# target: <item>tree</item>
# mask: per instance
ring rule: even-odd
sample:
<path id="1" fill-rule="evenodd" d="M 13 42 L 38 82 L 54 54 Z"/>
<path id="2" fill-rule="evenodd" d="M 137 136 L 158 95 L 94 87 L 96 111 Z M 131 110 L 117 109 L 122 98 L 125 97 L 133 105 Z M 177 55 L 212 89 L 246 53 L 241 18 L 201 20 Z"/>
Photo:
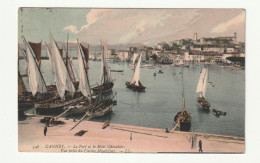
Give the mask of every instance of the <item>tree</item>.
<path id="1" fill-rule="evenodd" d="M 157 61 L 157 56 L 158 55 L 154 54 L 150 57 L 155 61 Z"/>

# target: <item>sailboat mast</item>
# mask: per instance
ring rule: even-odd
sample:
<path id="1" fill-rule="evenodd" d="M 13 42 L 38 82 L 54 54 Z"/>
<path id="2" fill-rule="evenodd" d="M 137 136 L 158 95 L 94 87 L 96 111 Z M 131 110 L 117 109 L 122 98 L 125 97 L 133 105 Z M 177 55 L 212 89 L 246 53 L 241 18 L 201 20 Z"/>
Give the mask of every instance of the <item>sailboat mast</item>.
<path id="1" fill-rule="evenodd" d="M 104 61 L 105 57 L 104 59 L 104 45 L 102 44 L 102 40 L 101 43 L 101 50 L 102 50 L 101 54 L 103 65 L 102 69 L 103 67 L 103 75 L 102 73 L 103 77 L 103 84 L 105 84 L 106 78 L 106 73 Z"/>
<path id="2" fill-rule="evenodd" d="M 183 67 L 182 69 L 182 88 L 183 86 L 182 91 L 182 106 L 183 104 L 182 108 L 184 112 L 186 110 L 185 105 L 185 100 L 184 93 L 184 89 L 183 76 Z"/>
<path id="3" fill-rule="evenodd" d="M 67 34 L 67 42 L 66 55 L 66 66 L 68 66 L 68 42 L 69 34 Z"/>

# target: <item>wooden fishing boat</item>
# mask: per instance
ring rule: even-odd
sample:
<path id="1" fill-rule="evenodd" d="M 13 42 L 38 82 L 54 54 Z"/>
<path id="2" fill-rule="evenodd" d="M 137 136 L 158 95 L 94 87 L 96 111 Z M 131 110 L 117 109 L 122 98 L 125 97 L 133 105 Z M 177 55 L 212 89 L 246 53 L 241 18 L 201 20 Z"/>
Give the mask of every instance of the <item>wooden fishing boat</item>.
<path id="1" fill-rule="evenodd" d="M 29 84 L 30 87 L 32 92 L 27 92 L 25 85 L 19 71 L 18 72 L 18 95 L 19 93 L 18 100 L 18 108 L 21 109 L 28 109 L 34 106 L 34 104 L 39 103 L 47 103 L 54 100 L 58 98 L 58 97 L 55 93 L 48 91 L 46 84 L 39 67 L 40 65 L 40 57 L 41 43 L 39 44 L 27 42 L 24 37 L 25 48 L 26 46 L 26 51 L 23 50 L 24 56 L 26 53 L 27 63 L 27 70 L 28 74 Z M 34 57 L 35 55 L 37 59 L 37 62 Z M 19 66 L 19 62 L 18 60 L 18 64 Z"/>
<path id="2" fill-rule="evenodd" d="M 80 46 L 78 46 L 78 56 L 80 80 L 80 89 L 83 95 L 87 98 L 88 98 L 89 103 L 84 106 L 83 106 L 76 108 L 73 109 L 68 112 L 68 114 L 75 114 L 75 113 L 79 114 L 83 112 L 85 112 L 85 115 L 83 116 L 87 116 L 90 118 L 99 117 L 104 115 L 111 111 L 113 106 L 113 99 L 115 97 L 116 93 L 112 98 L 104 99 L 102 94 L 97 95 L 97 99 L 93 99 L 92 96 L 90 88 L 88 76 L 86 72 L 85 66 L 82 53 L 84 53 L 83 52 Z"/>
<path id="3" fill-rule="evenodd" d="M 111 70 L 111 72 L 123 72 L 125 70 Z"/>
<path id="4" fill-rule="evenodd" d="M 209 111 L 210 105 L 210 103 L 203 97 L 197 97 L 197 105 L 198 107 L 203 109 L 205 111 Z"/>
<path id="5" fill-rule="evenodd" d="M 142 83 L 141 83 L 139 79 L 140 79 L 140 69 L 141 61 L 142 53 L 139 58 L 138 62 L 133 75 L 132 78 L 131 82 L 126 82 L 127 89 L 128 88 L 129 88 L 135 91 L 139 91 L 140 92 L 145 91 L 146 86 L 145 88 Z"/>
<path id="6" fill-rule="evenodd" d="M 111 72 L 106 61 L 106 59 L 104 53 L 108 54 L 107 53 L 107 43 L 105 40 L 104 45 L 105 46 L 102 46 L 101 68 L 101 72 L 99 85 L 93 88 L 92 89 L 94 94 L 96 95 L 109 92 L 113 90 L 112 89 L 114 85 L 113 80 L 114 80 L 112 76 Z"/>
<path id="7" fill-rule="evenodd" d="M 101 85 L 95 86 L 97 87 L 92 88 L 94 95 L 96 95 L 104 93 L 111 92 L 114 85 L 114 83 L 112 82 L 108 82 L 110 83 L 105 83 Z"/>
<path id="8" fill-rule="evenodd" d="M 188 114 L 188 112 L 184 110 L 185 111 L 178 112 L 174 118 L 174 120 L 177 125 L 180 129 L 180 131 L 189 131 L 191 126 L 191 117 L 189 112 Z"/>
<path id="9" fill-rule="evenodd" d="M 216 109 L 213 109 L 213 114 L 217 116 L 222 115 L 226 115 L 226 112 L 221 111 Z"/>
<path id="10" fill-rule="evenodd" d="M 197 87 L 196 93 L 200 93 L 200 96 L 196 98 L 197 102 L 197 106 L 205 111 L 209 111 L 210 105 L 210 103 L 205 99 L 206 93 L 208 82 L 208 69 L 204 68 L 203 68 L 201 72 L 201 73 Z"/>
<path id="11" fill-rule="evenodd" d="M 38 103 L 41 104 L 36 107 L 36 112 L 37 114 L 41 114 L 50 115 L 59 114 L 64 111 L 64 107 L 72 105 L 75 105 L 83 100 L 85 100 L 81 93 L 75 92 L 75 88 L 74 83 L 79 86 L 79 82 L 76 81 L 75 78 L 73 79 L 70 73 L 69 67 L 65 65 L 61 52 L 57 44 L 51 34 L 50 35 L 51 44 L 52 52 L 49 48 L 47 44 L 46 46 L 46 50 L 49 57 L 49 59 L 51 63 L 52 72 L 56 83 L 56 87 L 58 94 L 60 98 L 50 103 Z M 71 71 L 72 73 L 72 68 Z"/>
<path id="12" fill-rule="evenodd" d="M 191 126 L 191 117 L 190 113 L 186 111 L 185 102 L 184 90 L 183 77 L 183 72 L 182 75 L 182 88 L 183 86 L 182 93 L 182 111 L 177 113 L 174 118 L 174 120 L 178 128 L 179 126 L 180 130 L 181 131 L 189 131 Z"/>
<path id="13" fill-rule="evenodd" d="M 75 105 L 81 102 L 81 101 L 85 101 L 84 97 L 83 96 L 79 96 L 81 97 L 74 98 L 70 100 L 57 100 L 51 103 L 47 103 L 41 104 L 40 105 L 36 107 L 36 114 L 39 115 L 56 115 L 60 114 L 64 111 L 64 107 L 68 106 Z"/>
<path id="14" fill-rule="evenodd" d="M 95 106 L 87 110 L 86 115 L 91 118 L 99 117 L 103 116 L 109 112 L 112 111 L 113 103 L 112 99 L 107 99 L 109 100 L 103 100 L 102 102 L 98 103 L 95 104 Z"/>
<path id="15" fill-rule="evenodd" d="M 110 122 L 105 122 L 103 126 L 102 125 L 102 129 L 104 129 L 110 125 Z"/>

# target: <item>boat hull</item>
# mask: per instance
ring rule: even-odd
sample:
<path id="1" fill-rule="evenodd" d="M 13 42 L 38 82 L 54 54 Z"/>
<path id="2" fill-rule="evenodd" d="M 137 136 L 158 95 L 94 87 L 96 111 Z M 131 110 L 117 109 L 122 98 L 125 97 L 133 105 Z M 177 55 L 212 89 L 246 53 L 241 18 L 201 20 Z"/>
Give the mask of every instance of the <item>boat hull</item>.
<path id="1" fill-rule="evenodd" d="M 179 125 L 178 126 L 180 129 L 180 131 L 190 131 L 191 123 L 191 118 L 190 114 L 186 111 L 181 111 L 183 112 L 178 112 L 174 118 L 175 123 Z"/>
<path id="2" fill-rule="evenodd" d="M 142 92 L 144 92 L 146 87 L 145 87 L 141 85 L 138 86 L 134 84 L 129 83 L 131 82 L 126 82 L 126 84 L 127 88 L 131 89 L 135 91 Z"/>
<path id="3" fill-rule="evenodd" d="M 103 116 L 112 111 L 112 109 L 113 105 L 112 100 L 107 103 L 103 103 L 107 105 L 105 105 L 95 108 L 96 111 L 93 112 L 89 110 L 89 111 L 86 112 L 86 115 L 91 118 L 94 118 Z"/>
<path id="4" fill-rule="evenodd" d="M 199 108 L 205 111 L 209 111 L 210 105 L 210 104 L 206 99 L 202 97 L 198 97 L 197 100 L 197 104 L 198 108 Z"/>
<path id="5" fill-rule="evenodd" d="M 86 112 L 90 107 L 90 105 L 88 105 L 86 106 L 76 107 L 76 106 L 68 111 L 65 116 L 68 117 L 77 117 L 85 114 Z"/>
<path id="6" fill-rule="evenodd" d="M 213 114 L 217 116 L 222 115 L 226 115 L 226 112 L 221 111 L 219 110 L 213 109 Z"/>
<path id="7" fill-rule="evenodd" d="M 83 96 L 73 99 L 63 102 L 57 103 L 58 102 L 54 103 L 51 103 L 43 104 L 37 107 L 36 110 L 36 114 L 41 115 L 53 115 L 62 114 L 60 113 L 64 112 L 64 108 L 65 106 L 69 106 L 78 104 L 82 99 L 83 101 L 84 96 Z"/>
<path id="8" fill-rule="evenodd" d="M 55 93 L 47 93 L 49 94 L 42 95 L 42 96 L 38 98 L 31 96 L 33 95 L 28 95 L 27 97 L 19 96 L 18 103 L 18 107 L 19 109 L 23 109 L 25 111 L 34 107 L 35 104 L 41 104 L 48 103 L 55 100 L 59 98 L 59 96 Z"/>
<path id="9" fill-rule="evenodd" d="M 191 123 L 192 122 L 180 122 L 180 131 L 190 131 Z"/>
<path id="10" fill-rule="evenodd" d="M 106 93 L 111 92 L 114 85 L 114 83 L 109 83 L 101 85 L 100 85 L 93 88 L 92 88 L 94 95 L 96 95 Z"/>

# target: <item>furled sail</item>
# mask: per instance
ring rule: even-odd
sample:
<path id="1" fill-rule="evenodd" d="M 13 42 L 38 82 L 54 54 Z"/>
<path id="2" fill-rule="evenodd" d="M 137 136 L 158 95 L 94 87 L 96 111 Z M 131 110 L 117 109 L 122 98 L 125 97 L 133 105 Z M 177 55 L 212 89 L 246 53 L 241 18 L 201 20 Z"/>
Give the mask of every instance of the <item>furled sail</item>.
<path id="1" fill-rule="evenodd" d="M 78 43 L 78 59 L 79 73 L 79 77 L 80 79 L 79 83 L 79 87 L 81 91 L 84 96 L 89 98 L 90 100 L 91 98 L 91 93 L 89 83 L 88 77 L 85 66 L 86 64 L 85 65 L 83 57 L 84 53 L 85 52 L 83 52 L 81 44 Z"/>
<path id="2" fill-rule="evenodd" d="M 138 54 L 134 53 L 133 60 L 133 64 L 134 64 L 136 59 L 138 56 Z"/>
<path id="3" fill-rule="evenodd" d="M 106 59 L 104 53 L 105 49 L 107 49 L 107 47 L 104 47 L 107 46 L 106 42 L 104 42 L 104 46 L 103 48 L 102 46 L 101 61 L 101 70 L 100 79 L 100 83 L 101 85 L 107 83 L 113 82 L 114 79 L 113 78 L 108 65 L 106 61 Z"/>
<path id="4" fill-rule="evenodd" d="M 24 82 L 21 75 L 19 71 L 18 72 L 18 95 L 22 95 L 24 93 L 22 92 L 27 92 Z"/>
<path id="5" fill-rule="evenodd" d="M 131 81 L 132 84 L 135 83 L 135 85 L 139 86 L 140 72 L 140 68 L 141 62 L 142 54 L 141 54 L 138 61 L 136 68 Z"/>
<path id="6" fill-rule="evenodd" d="M 29 43 L 24 39 L 26 46 L 26 50 L 28 61 L 28 73 L 29 83 L 32 93 L 33 97 L 37 92 L 42 93 L 48 92 L 47 91 L 47 90 L 45 82 L 39 69 L 39 67 L 37 63 L 34 58 L 35 55 L 33 51 L 30 47 Z"/>
<path id="7" fill-rule="evenodd" d="M 36 58 L 39 66 L 40 68 L 41 62 L 41 42 L 39 43 L 28 42 L 35 55 Z"/>
<path id="8" fill-rule="evenodd" d="M 67 69 L 63 60 L 61 56 L 60 51 L 57 44 L 54 39 L 52 35 L 50 33 L 51 47 L 52 45 L 53 62 L 55 66 L 56 83 L 57 89 L 61 98 L 64 98 L 65 90 L 66 90 L 73 93 L 75 92 L 75 89 L 72 81 L 70 77 Z"/>
<path id="9" fill-rule="evenodd" d="M 208 69 L 204 70 L 206 71 L 205 74 L 204 80 L 203 83 L 202 92 L 202 96 L 205 97 L 206 95 L 207 86 L 208 82 Z"/>

